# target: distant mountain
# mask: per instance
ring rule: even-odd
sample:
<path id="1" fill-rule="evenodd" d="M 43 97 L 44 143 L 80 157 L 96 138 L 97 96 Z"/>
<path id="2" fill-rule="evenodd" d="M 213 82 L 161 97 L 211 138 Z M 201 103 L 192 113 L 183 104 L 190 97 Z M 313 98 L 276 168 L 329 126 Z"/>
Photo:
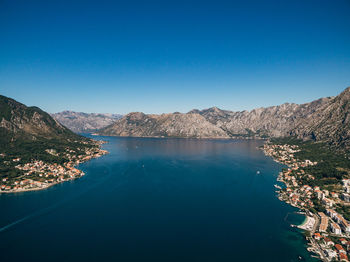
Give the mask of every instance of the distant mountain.
<path id="1" fill-rule="evenodd" d="M 125 136 L 150 137 L 183 137 L 206 138 L 229 138 L 229 136 L 221 129 L 213 125 L 202 116 L 198 114 L 180 114 L 180 113 L 156 115 L 148 115 L 138 112 L 130 113 L 118 120 L 113 124 L 99 131 L 99 133 L 104 135 Z"/>
<path id="2" fill-rule="evenodd" d="M 293 130 L 297 127 L 301 120 L 311 116 L 319 108 L 328 103 L 332 99 L 328 98 L 324 98 L 312 102 L 300 105 L 287 103 L 281 105 L 264 108 L 258 108 L 251 111 L 233 112 L 231 111 L 221 110 L 216 107 L 199 111 L 198 114 L 202 115 L 211 123 L 219 127 L 229 134 L 232 137 L 238 136 L 263 137 L 280 137 L 289 136 Z"/>
<path id="3" fill-rule="evenodd" d="M 179 113 L 156 115 L 148 115 L 141 113 L 131 113 L 112 124 L 100 130 L 99 133 L 104 135 L 127 136 L 144 136 L 149 137 L 153 136 L 176 137 L 215 138 L 252 137 L 258 138 L 295 136 L 304 139 L 312 139 L 318 141 L 325 141 L 335 145 L 350 148 L 350 118 L 349 113 L 350 87 L 336 97 L 322 98 L 309 103 L 301 104 L 294 104 L 286 103 L 281 105 L 264 108 L 258 108 L 251 111 L 247 111 L 235 112 L 226 110 L 222 110 L 216 107 L 203 110 L 195 109 L 185 114 Z"/>
<path id="4" fill-rule="evenodd" d="M 63 125 L 67 127 L 71 130 L 77 133 L 88 132 L 94 132 L 99 129 L 103 128 L 113 123 L 122 117 L 122 115 L 116 114 L 108 114 L 92 113 L 88 113 L 69 111 L 63 111 L 63 112 L 52 114 L 53 117 Z"/>

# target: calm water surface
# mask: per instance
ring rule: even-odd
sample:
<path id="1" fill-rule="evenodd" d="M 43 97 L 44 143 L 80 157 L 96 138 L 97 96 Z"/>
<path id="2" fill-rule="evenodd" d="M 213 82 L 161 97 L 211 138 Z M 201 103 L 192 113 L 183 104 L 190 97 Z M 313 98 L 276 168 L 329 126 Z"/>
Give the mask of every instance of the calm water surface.
<path id="1" fill-rule="evenodd" d="M 282 167 L 257 149 L 261 142 L 255 141 L 238 141 L 176 139 L 126 138 L 96 137 L 110 142 L 102 146 L 111 153 L 78 166 L 87 174 L 80 179 L 55 186 L 43 191 L 0 195 L 0 245 L 1 261 L 216 261 L 300 261 L 298 257 L 303 257 L 304 261 L 312 261 L 305 248 L 305 242 L 301 233 L 290 227 L 290 223 L 299 223 L 303 221 L 303 216 L 295 214 L 295 209 L 278 200 L 273 186 Z"/>

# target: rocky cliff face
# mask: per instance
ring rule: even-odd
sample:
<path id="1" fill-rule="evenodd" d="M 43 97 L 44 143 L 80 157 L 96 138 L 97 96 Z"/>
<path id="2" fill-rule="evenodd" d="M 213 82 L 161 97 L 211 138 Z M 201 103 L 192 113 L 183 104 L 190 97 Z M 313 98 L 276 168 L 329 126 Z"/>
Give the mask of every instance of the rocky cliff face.
<path id="1" fill-rule="evenodd" d="M 122 117 L 122 115 L 116 114 L 108 114 L 90 113 L 86 113 L 70 111 L 63 111 L 63 112 L 52 114 L 52 117 L 59 121 L 63 125 L 67 127 L 74 132 L 78 133 L 89 132 L 94 132 L 107 126 L 113 123 Z"/>
<path id="2" fill-rule="evenodd" d="M 215 107 L 203 110 L 193 110 L 184 115 L 180 113 L 156 115 L 148 115 L 141 113 L 131 113 L 127 115 L 113 124 L 99 131 L 101 135 L 132 136 L 144 136 L 149 137 L 153 136 L 176 137 L 212 138 L 249 137 L 277 137 L 296 136 L 303 139 L 313 139 L 319 141 L 326 141 L 333 144 L 350 148 L 350 119 L 349 112 L 350 88 L 348 88 L 336 97 L 322 98 L 309 103 L 299 105 L 287 103 L 282 105 L 265 108 L 258 108 L 251 111 L 246 111 L 236 112 L 220 109 Z"/>
<path id="3" fill-rule="evenodd" d="M 314 101 L 310 103 L 300 105 L 287 103 L 282 105 L 265 108 L 260 108 L 250 111 L 234 112 L 221 110 L 217 108 L 212 108 L 200 111 L 198 113 L 205 117 L 210 122 L 224 130 L 232 137 L 242 135 L 247 136 L 270 137 L 281 137 L 290 135 L 291 131 L 294 130 L 300 121 L 311 115 L 320 107 L 328 103 L 331 99 L 325 98 Z"/>
<path id="4" fill-rule="evenodd" d="M 326 141 L 332 144 L 350 149 L 350 87 L 343 91 L 340 95 L 330 99 L 325 103 L 318 107 L 314 112 L 298 122 L 296 128 L 292 130 L 291 134 L 301 138 L 306 138 L 318 141 Z"/>

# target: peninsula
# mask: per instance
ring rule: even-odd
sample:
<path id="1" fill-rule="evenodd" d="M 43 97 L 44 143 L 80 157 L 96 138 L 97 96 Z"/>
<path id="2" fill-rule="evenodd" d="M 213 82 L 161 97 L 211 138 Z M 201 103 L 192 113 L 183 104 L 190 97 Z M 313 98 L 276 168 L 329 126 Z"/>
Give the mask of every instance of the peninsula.
<path id="1" fill-rule="evenodd" d="M 83 137 L 74 133 L 55 120 L 47 113 L 36 107 L 28 107 L 10 98 L 0 96 L 0 193 L 9 193 L 36 190 L 44 189 L 53 185 L 81 177 L 85 173 L 75 168 L 75 166 L 90 159 L 104 155 L 107 151 L 100 149 L 102 141 L 97 141 Z"/>

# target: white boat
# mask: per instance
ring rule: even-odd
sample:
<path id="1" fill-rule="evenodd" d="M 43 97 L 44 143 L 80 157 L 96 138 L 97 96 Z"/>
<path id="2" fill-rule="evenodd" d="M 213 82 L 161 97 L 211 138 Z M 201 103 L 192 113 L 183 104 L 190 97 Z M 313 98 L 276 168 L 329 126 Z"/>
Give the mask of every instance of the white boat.
<path id="1" fill-rule="evenodd" d="M 278 189 L 282 189 L 279 185 L 275 184 L 274 187 Z"/>

